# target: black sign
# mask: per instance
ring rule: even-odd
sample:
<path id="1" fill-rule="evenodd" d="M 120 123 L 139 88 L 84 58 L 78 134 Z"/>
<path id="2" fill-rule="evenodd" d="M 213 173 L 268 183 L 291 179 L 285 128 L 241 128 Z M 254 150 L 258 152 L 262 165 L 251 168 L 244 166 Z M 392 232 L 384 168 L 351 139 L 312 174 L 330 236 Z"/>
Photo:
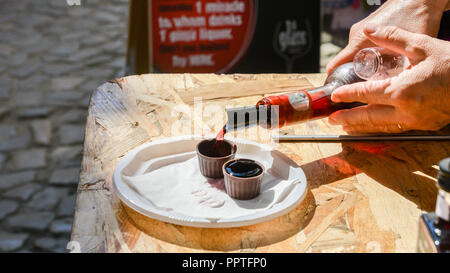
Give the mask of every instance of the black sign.
<path id="1" fill-rule="evenodd" d="M 320 64 L 320 1 L 291 1 L 255 0 L 257 12 L 256 13 L 256 27 L 252 41 L 249 48 L 244 56 L 238 64 L 228 72 L 233 73 L 283 73 L 287 72 L 304 73 L 308 73 L 319 72 Z"/>

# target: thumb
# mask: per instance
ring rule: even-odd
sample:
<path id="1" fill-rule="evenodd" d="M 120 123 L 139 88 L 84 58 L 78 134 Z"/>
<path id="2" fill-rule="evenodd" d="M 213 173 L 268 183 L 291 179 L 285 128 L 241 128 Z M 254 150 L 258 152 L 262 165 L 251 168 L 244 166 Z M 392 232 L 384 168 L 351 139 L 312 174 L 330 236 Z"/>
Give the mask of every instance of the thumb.
<path id="1" fill-rule="evenodd" d="M 379 46 L 390 50 L 398 53 L 404 55 L 415 62 L 421 61 L 425 59 L 426 55 L 426 48 L 424 47 L 426 36 L 419 34 L 414 33 L 392 26 L 380 27 L 374 24 L 367 24 L 364 28 L 364 32 L 368 39 L 369 39 L 374 43 Z"/>

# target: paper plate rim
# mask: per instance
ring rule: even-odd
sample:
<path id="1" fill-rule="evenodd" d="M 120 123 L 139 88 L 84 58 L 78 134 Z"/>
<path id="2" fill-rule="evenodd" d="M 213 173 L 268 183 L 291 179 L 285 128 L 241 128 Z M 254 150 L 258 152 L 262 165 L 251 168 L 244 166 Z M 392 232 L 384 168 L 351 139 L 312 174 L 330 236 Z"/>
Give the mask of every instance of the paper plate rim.
<path id="1" fill-rule="evenodd" d="M 164 210 L 144 204 L 140 204 L 126 195 L 135 194 L 126 183 L 122 181 L 120 174 L 123 169 L 136 153 L 148 147 L 177 141 L 188 140 L 200 140 L 208 138 L 207 136 L 192 135 L 186 136 L 171 137 L 157 140 L 143 144 L 135 148 L 122 157 L 115 167 L 112 179 L 113 189 L 118 198 L 127 206 L 141 214 L 147 217 L 169 223 L 186 226 L 206 228 L 225 228 L 245 226 L 251 225 L 271 220 L 288 213 L 299 205 L 304 199 L 306 195 L 307 187 L 306 175 L 298 164 L 296 169 L 299 173 L 301 182 L 296 184 L 294 188 L 284 200 L 267 210 L 253 213 L 248 215 L 215 221 L 208 220 L 207 218 L 195 217 L 174 212 Z M 255 145 L 270 151 L 276 150 L 268 145 L 248 140 L 236 138 L 229 138 L 225 138 L 238 143 Z M 279 153 L 284 157 L 289 159 L 285 154 Z"/>

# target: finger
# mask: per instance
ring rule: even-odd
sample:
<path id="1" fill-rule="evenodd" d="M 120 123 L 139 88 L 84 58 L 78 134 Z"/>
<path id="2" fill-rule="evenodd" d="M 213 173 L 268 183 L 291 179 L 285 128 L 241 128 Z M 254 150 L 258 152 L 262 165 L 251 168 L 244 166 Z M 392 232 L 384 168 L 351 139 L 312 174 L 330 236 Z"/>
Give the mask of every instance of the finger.
<path id="1" fill-rule="evenodd" d="M 329 116 L 329 123 L 335 125 L 339 125 L 355 127 L 359 127 L 376 128 L 386 126 L 393 125 L 397 126 L 399 123 L 399 119 L 395 108 L 391 106 L 387 105 L 366 105 L 351 109 L 343 110 L 338 111 Z"/>
<path id="2" fill-rule="evenodd" d="M 343 126 L 343 130 L 350 134 L 355 134 L 360 133 L 358 134 L 365 133 L 401 133 L 407 131 L 403 129 L 402 128 L 395 125 L 385 125 L 383 126 L 372 127 L 362 126 Z"/>
<path id="3" fill-rule="evenodd" d="M 337 55 L 333 60 L 328 63 L 326 68 L 327 74 L 331 74 L 336 68 L 345 63 L 352 62 L 355 54 L 361 49 L 374 46 L 373 42 L 370 41 L 362 31 L 359 33 L 357 33 L 351 37 L 349 44 L 342 50 Z"/>
<path id="4" fill-rule="evenodd" d="M 331 98 L 333 102 L 360 102 L 368 104 L 382 104 L 389 105 L 391 104 L 390 95 L 385 92 L 386 88 L 390 87 L 391 79 L 387 79 L 385 80 L 360 82 L 348 85 L 341 86 L 332 93 Z"/>
<path id="5" fill-rule="evenodd" d="M 373 43 L 369 40 L 367 40 L 365 36 L 362 37 L 366 40 L 364 41 L 360 40 L 356 38 L 352 41 L 342 50 L 337 54 L 335 58 L 327 64 L 326 68 L 327 74 L 331 74 L 336 68 L 343 64 L 350 62 L 352 62 L 355 54 L 360 50 L 367 47 L 373 46 Z"/>
<path id="6" fill-rule="evenodd" d="M 417 61 L 423 60 L 426 55 L 425 49 L 423 46 L 423 35 L 418 34 L 414 33 L 395 27 L 391 26 L 383 27 L 379 27 L 373 24 L 367 24 L 364 28 L 364 32 L 369 39 L 375 44 L 379 46 L 396 52 L 400 54 L 404 55 L 410 59 Z"/>

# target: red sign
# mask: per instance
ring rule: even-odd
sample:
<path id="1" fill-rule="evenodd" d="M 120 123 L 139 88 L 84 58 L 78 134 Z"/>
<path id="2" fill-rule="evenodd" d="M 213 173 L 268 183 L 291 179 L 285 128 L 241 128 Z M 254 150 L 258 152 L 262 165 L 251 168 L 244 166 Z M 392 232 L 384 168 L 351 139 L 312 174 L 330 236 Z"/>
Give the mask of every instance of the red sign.
<path id="1" fill-rule="evenodd" d="M 187 72 L 198 73 L 226 72 L 236 65 L 248 48 L 252 40 L 256 22 L 256 13 L 253 0 L 153 0 L 151 14 L 152 18 L 153 48 L 153 65 L 158 72 L 175 73 Z"/>

